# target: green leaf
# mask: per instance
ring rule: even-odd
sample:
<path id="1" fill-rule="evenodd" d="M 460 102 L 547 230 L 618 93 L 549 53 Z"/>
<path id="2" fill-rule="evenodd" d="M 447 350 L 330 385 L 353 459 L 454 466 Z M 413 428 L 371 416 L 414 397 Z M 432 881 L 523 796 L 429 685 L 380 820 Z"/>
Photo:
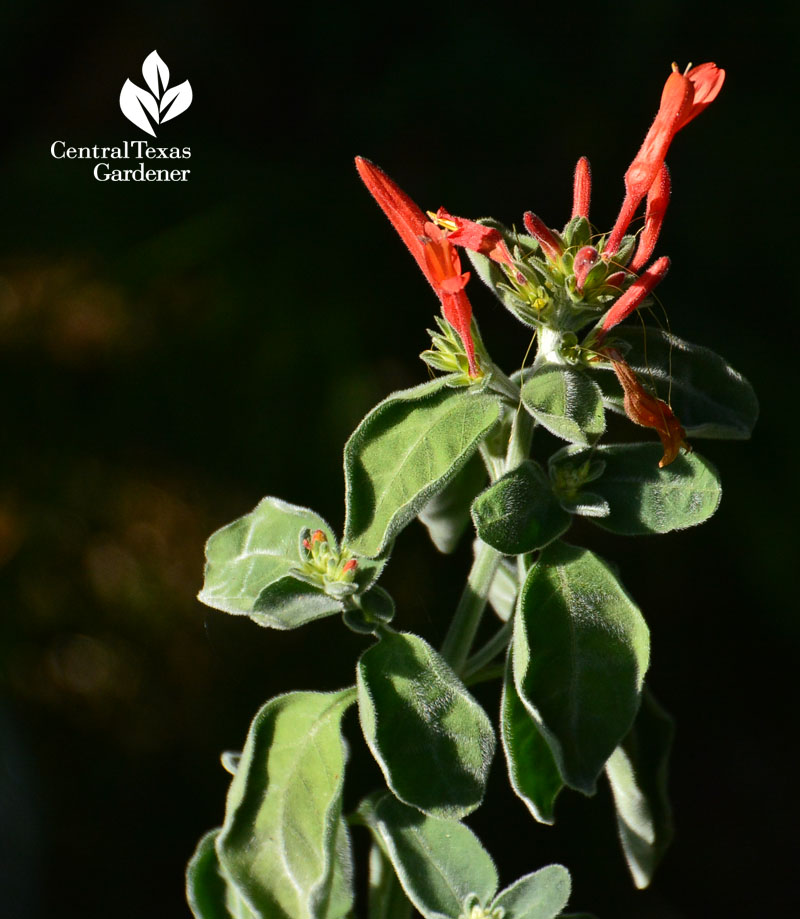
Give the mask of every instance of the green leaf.
<path id="1" fill-rule="evenodd" d="M 600 388 L 595 381 L 586 374 L 571 367 L 559 365 L 546 365 L 527 379 L 521 390 L 523 404 L 536 420 L 556 436 L 573 443 L 590 444 L 599 438 L 606 429 Z"/>
<path id="2" fill-rule="evenodd" d="M 521 592 L 513 639 L 513 665 L 515 685 L 522 702 L 537 722 L 549 744 L 565 783 L 587 794 L 594 794 L 597 778 L 609 756 L 629 730 L 639 705 L 639 693 L 649 660 L 649 633 L 644 619 L 607 564 L 590 551 L 556 542 L 543 551 L 537 564 L 530 571 Z"/>
<path id="3" fill-rule="evenodd" d="M 507 622 L 513 614 L 516 607 L 516 602 L 519 589 L 519 583 L 517 571 L 516 560 L 502 559 L 497 569 L 488 594 L 488 601 L 497 615 L 503 622 Z"/>
<path id="4" fill-rule="evenodd" d="M 386 794 L 369 797 L 359 808 L 359 816 L 370 829 L 392 865 L 408 897 L 425 919 L 457 919 L 461 914 L 465 900 L 473 893 L 482 903 L 488 903 L 497 891 L 498 877 L 493 861 L 473 832 L 460 822 L 425 815 Z"/>
<path id="5" fill-rule="evenodd" d="M 302 563 L 298 548 L 298 536 L 303 529 L 322 530 L 331 542 L 335 542 L 331 529 L 324 520 L 309 509 L 293 505 L 272 496 L 262 500 L 253 511 L 215 532 L 207 541 L 205 581 L 198 598 L 207 605 L 229 613 L 248 616 L 260 624 L 282 629 L 292 628 L 311 620 L 340 610 L 343 604 L 322 594 L 315 599 L 289 574 Z M 290 598 L 290 609 L 285 617 L 282 613 L 281 600 L 283 596 Z M 283 579 L 284 586 L 268 594 L 268 587 Z M 307 610 L 297 598 L 304 594 L 309 603 Z M 287 578 L 296 584 L 297 593 L 293 594 Z"/>
<path id="6" fill-rule="evenodd" d="M 373 843 L 370 849 L 369 863 L 368 911 L 369 919 L 410 919 L 411 904 L 397 878 L 391 863 L 379 844 Z"/>
<path id="7" fill-rule="evenodd" d="M 518 467 L 507 473 L 491 485 L 477 497 L 472 506 L 472 515 L 479 538 L 502 553 L 508 555 L 519 555 L 539 549 L 563 534 L 570 527 L 571 517 L 561 506 L 554 494 L 548 477 L 538 464 L 531 460 L 526 460 Z"/>
<path id="8" fill-rule="evenodd" d="M 491 905 L 490 909 L 501 907 L 505 910 L 504 919 L 554 919 L 568 901 L 571 889 L 571 880 L 568 870 L 557 863 L 542 868 L 519 879 L 500 893 Z"/>
<path id="9" fill-rule="evenodd" d="M 443 658 L 419 636 L 383 629 L 379 642 L 362 654 L 357 667 L 359 713 L 364 736 L 392 791 L 403 801 L 429 814 L 457 819 L 480 805 L 495 745 L 494 734 L 488 717 Z"/>
<path id="10" fill-rule="evenodd" d="M 501 705 L 501 736 L 511 787 L 524 803 L 535 820 L 551 826 L 554 822 L 554 803 L 564 784 L 549 746 L 536 722 L 525 707 L 516 690 L 509 664 L 504 681 Z"/>
<path id="11" fill-rule="evenodd" d="M 609 338 L 624 351 L 626 360 L 643 381 L 655 385 L 661 398 L 668 400 L 675 414 L 690 437 L 725 439 L 748 439 L 757 420 L 759 409 L 758 402 L 751 385 L 720 356 L 707 348 L 695 345 L 653 327 L 632 327 L 615 329 Z M 599 371 L 595 376 L 603 391 L 606 405 L 622 413 L 622 391 L 609 363 L 593 365 Z"/>
<path id="12" fill-rule="evenodd" d="M 352 908 L 349 843 L 346 827 L 341 817 L 341 799 L 345 761 L 345 746 L 341 734 L 341 720 L 347 708 L 355 699 L 354 689 L 333 693 L 296 692 L 277 697 L 264 705 L 253 720 L 237 771 L 228 794 L 225 821 L 216 845 L 221 865 L 237 886 L 256 919 L 343 919 Z"/>
<path id="13" fill-rule="evenodd" d="M 448 377 L 442 378 L 390 396 L 368 414 L 347 442 L 344 454 L 346 489 L 346 517 L 344 543 L 353 551 L 366 556 L 378 556 L 402 528 L 419 513 L 435 494 L 443 489 L 462 468 L 499 417 L 499 403 L 495 397 L 486 393 L 448 387 Z"/>
<path id="14" fill-rule="evenodd" d="M 247 616 L 260 625 L 282 630 L 295 628 L 317 619 L 345 609 L 340 597 L 332 595 L 338 587 L 366 591 L 379 575 L 385 561 L 359 558 L 354 585 L 334 584 L 328 586 L 331 594 L 301 571 L 304 561 L 300 553 L 300 534 L 305 531 L 323 530 L 334 553 L 339 550 L 330 526 L 314 512 L 272 497 L 262 499 L 253 511 L 214 533 L 207 542 L 204 586 L 198 597 L 206 605 L 229 613 Z"/>
<path id="15" fill-rule="evenodd" d="M 441 553 L 450 554 L 455 550 L 462 535 L 470 522 L 470 505 L 486 483 L 487 475 L 486 469 L 480 457 L 476 453 L 446 487 L 429 501 L 418 514 L 419 520 L 425 525 L 434 544 Z"/>
<path id="16" fill-rule="evenodd" d="M 603 474 L 591 483 L 591 491 L 607 503 L 609 511 L 606 516 L 593 517 L 592 522 L 606 530 L 623 535 L 637 535 L 668 532 L 698 525 L 711 517 L 718 507 L 721 499 L 721 488 L 717 472 L 710 462 L 696 453 L 682 455 L 663 469 L 657 466 L 663 452 L 660 444 L 641 443 L 601 446 L 594 451 L 565 449 L 550 457 L 551 467 L 557 472 L 566 467 L 580 467 L 590 455 L 600 458 L 606 463 Z"/>
<path id="17" fill-rule="evenodd" d="M 187 867 L 186 878 L 186 890 L 187 900 L 193 915 L 197 919 L 251 919 L 253 915 L 237 892 L 235 887 L 225 875 L 219 863 L 215 847 L 220 827 L 207 833 L 200 841 Z"/>
<path id="18" fill-rule="evenodd" d="M 646 689 L 640 709 L 631 731 L 606 763 L 606 773 L 610 783 L 615 803 L 619 836 L 628 865 L 636 886 L 640 889 L 647 887 L 652 879 L 654 872 L 673 836 L 672 814 L 667 793 L 667 766 L 674 733 L 674 722 Z"/>

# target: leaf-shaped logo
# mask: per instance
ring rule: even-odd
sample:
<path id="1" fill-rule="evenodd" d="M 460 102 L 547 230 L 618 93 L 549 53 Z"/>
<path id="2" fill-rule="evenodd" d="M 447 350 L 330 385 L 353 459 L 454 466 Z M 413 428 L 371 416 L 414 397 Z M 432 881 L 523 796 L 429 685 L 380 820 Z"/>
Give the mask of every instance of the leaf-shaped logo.
<path id="1" fill-rule="evenodd" d="M 127 78 L 120 94 L 120 107 L 124 115 L 135 125 L 152 136 L 156 137 L 155 126 L 172 119 L 186 110 L 194 97 L 188 81 L 168 89 L 170 70 L 155 49 L 145 58 L 141 72 L 150 91 L 141 88 Z"/>

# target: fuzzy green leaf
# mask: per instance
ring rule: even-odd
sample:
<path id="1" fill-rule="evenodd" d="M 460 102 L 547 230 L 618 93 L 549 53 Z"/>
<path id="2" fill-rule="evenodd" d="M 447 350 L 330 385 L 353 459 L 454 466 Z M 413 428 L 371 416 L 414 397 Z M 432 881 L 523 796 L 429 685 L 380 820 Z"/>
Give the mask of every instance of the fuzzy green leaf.
<path id="1" fill-rule="evenodd" d="M 511 787 L 537 821 L 551 826 L 554 822 L 554 803 L 564 784 L 549 746 L 541 730 L 522 702 L 515 687 L 509 665 L 505 676 L 501 706 L 501 735 Z"/>
<path id="2" fill-rule="evenodd" d="M 205 579 L 199 598 L 206 605 L 231 613 L 250 616 L 261 624 L 281 628 L 291 628 L 302 623 L 287 624 L 269 601 L 266 612 L 261 613 L 260 602 L 262 594 L 274 583 L 289 576 L 301 561 L 298 548 L 298 536 L 303 529 L 322 530 L 335 545 L 335 539 L 329 525 L 311 510 L 290 504 L 274 497 L 267 497 L 262 500 L 253 511 L 215 532 L 207 541 Z M 324 611 L 311 612 L 303 622 L 342 608 L 340 603 L 332 600 Z"/>
<path id="3" fill-rule="evenodd" d="M 474 893 L 482 903 L 488 903 L 496 893 L 498 882 L 497 872 L 492 859 L 471 830 L 459 822 L 425 815 L 387 794 L 369 797 L 359 808 L 359 816 L 371 830 L 385 855 L 390 860 L 407 896 L 425 919 L 457 919 L 462 912 L 464 901 Z"/>
<path id="4" fill-rule="evenodd" d="M 480 805 L 495 745 L 494 734 L 488 717 L 442 657 L 420 637 L 384 629 L 379 642 L 361 655 L 357 669 L 359 712 L 364 736 L 384 774 L 389 786 L 398 798 L 429 814 L 457 819 Z"/>
<path id="5" fill-rule="evenodd" d="M 561 506 L 554 494 L 548 477 L 537 463 L 527 460 L 492 484 L 476 498 L 472 506 L 472 515 L 479 538 L 502 553 L 508 555 L 517 555 L 540 549 L 563 534 L 570 527 L 571 517 Z"/>
<path id="6" fill-rule="evenodd" d="M 488 600 L 497 615 L 503 622 L 507 622 L 511 617 L 516 607 L 516 602 L 519 589 L 519 581 L 517 571 L 516 560 L 502 559 L 497 569 L 489 591 Z"/>
<path id="7" fill-rule="evenodd" d="M 390 396 L 368 414 L 347 442 L 344 454 L 346 489 L 346 517 L 344 541 L 350 549 L 364 556 L 377 557 L 401 529 L 421 511 L 433 496 L 453 480 L 499 417 L 499 402 L 489 393 L 450 388 L 446 377 Z"/>
<path id="8" fill-rule="evenodd" d="M 641 889 L 648 886 L 659 863 L 673 836 L 672 814 L 667 793 L 667 766 L 674 733 L 674 722 L 646 689 L 642 698 L 642 704 L 631 731 L 606 763 L 606 773 L 610 783 L 615 803 L 619 836 L 628 865 L 636 886 Z"/>
<path id="9" fill-rule="evenodd" d="M 296 692 L 280 696 L 266 703 L 254 718 L 227 800 L 225 821 L 216 846 L 222 868 L 233 879 L 255 919 L 344 919 L 352 907 L 349 838 L 340 813 L 345 761 L 345 746 L 341 734 L 341 720 L 348 706 L 356 700 L 354 689 L 333 693 Z"/>
<path id="10" fill-rule="evenodd" d="M 504 919 L 554 919 L 567 903 L 571 889 L 571 880 L 568 870 L 559 864 L 552 864 L 522 877 L 501 892 L 491 904 L 490 909 L 501 907 L 505 910 Z"/>
<path id="11" fill-rule="evenodd" d="M 340 597 L 332 594 L 336 587 L 345 586 L 352 591 L 353 586 L 334 584 L 326 594 L 324 586 L 309 583 L 301 573 L 300 534 L 306 530 L 323 530 L 332 549 L 338 551 L 337 541 L 329 525 L 311 510 L 288 503 L 272 496 L 262 500 L 253 511 L 215 532 L 207 542 L 204 586 L 197 598 L 207 605 L 232 614 L 247 616 L 260 625 L 282 630 L 296 628 L 316 619 L 341 611 L 344 607 Z M 365 558 L 359 559 L 355 582 L 357 591 L 366 591 L 379 575 L 385 562 Z"/>
<path id="12" fill-rule="evenodd" d="M 630 728 L 638 708 L 640 688 L 649 662 L 649 633 L 643 617 L 606 563 L 590 551 L 556 542 L 544 550 L 537 564 L 532 567 L 521 591 L 513 641 L 513 664 L 515 685 L 522 701 L 543 732 L 565 783 L 587 794 L 594 793 L 597 778 L 609 757 Z"/>
<path id="13" fill-rule="evenodd" d="M 625 352 L 625 359 L 644 382 L 655 386 L 661 398 L 668 399 L 675 414 L 690 437 L 725 439 L 748 439 L 758 418 L 759 406 L 751 385 L 720 356 L 707 348 L 692 344 L 656 328 L 632 326 L 613 330 L 608 339 Z M 606 405 L 622 413 L 622 391 L 610 364 L 597 364 L 595 378 L 602 388 Z"/>
<path id="14" fill-rule="evenodd" d="M 369 919 L 410 919 L 410 903 L 402 887 L 397 881 L 395 873 L 390 861 L 379 844 L 375 842 L 371 845 L 369 857 L 368 910 Z"/>
<path id="15" fill-rule="evenodd" d="M 231 881 L 226 876 L 219 862 L 215 847 L 220 827 L 206 834 L 200 841 L 187 867 L 186 878 L 186 893 L 189 906 L 195 919 L 254 919 L 254 915 L 249 909 Z"/>
<path id="16" fill-rule="evenodd" d="M 659 443 L 600 446 L 594 452 L 567 448 L 550 457 L 551 468 L 557 471 L 572 467 L 580 467 L 590 455 L 603 460 L 605 465 L 602 475 L 591 483 L 591 492 L 607 503 L 609 512 L 604 516 L 592 516 L 592 522 L 606 530 L 625 535 L 637 535 L 668 532 L 698 525 L 711 517 L 718 507 L 721 499 L 721 488 L 717 472 L 710 462 L 696 453 L 681 455 L 666 467 L 660 469 L 658 464 L 663 452 Z"/>
<path id="17" fill-rule="evenodd" d="M 418 516 L 427 529 L 433 543 L 440 552 L 448 554 L 455 550 L 462 535 L 470 522 L 470 504 L 485 485 L 487 477 L 486 469 L 480 457 L 476 453 L 465 465 L 449 484 L 423 507 Z"/>
<path id="18" fill-rule="evenodd" d="M 600 388 L 595 381 L 586 374 L 574 368 L 560 365 L 545 365 L 526 380 L 521 390 L 523 404 L 538 422 L 555 435 L 570 442 L 587 445 L 597 440 L 606 429 Z"/>

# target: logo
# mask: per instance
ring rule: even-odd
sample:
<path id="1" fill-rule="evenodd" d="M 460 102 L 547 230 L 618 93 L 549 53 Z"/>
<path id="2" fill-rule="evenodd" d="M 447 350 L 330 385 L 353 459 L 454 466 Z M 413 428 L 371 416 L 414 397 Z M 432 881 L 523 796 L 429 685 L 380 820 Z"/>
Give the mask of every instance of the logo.
<path id="1" fill-rule="evenodd" d="M 145 59 L 142 68 L 143 77 L 150 91 L 141 88 L 128 79 L 124 83 L 120 95 L 120 108 L 125 117 L 139 128 L 152 136 L 156 137 L 155 127 L 178 116 L 188 109 L 193 99 L 192 89 L 188 80 L 168 89 L 170 73 L 166 64 L 154 49 Z"/>

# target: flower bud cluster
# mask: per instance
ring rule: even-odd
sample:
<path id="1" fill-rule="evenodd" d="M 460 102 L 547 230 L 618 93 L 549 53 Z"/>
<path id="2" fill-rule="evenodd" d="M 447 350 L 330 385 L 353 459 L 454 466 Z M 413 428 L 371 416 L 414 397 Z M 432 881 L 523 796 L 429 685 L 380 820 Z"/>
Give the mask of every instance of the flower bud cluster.
<path id="1" fill-rule="evenodd" d="M 313 532 L 306 528 L 300 534 L 299 546 L 301 563 L 294 573 L 302 580 L 319 587 L 332 596 L 342 598 L 356 592 L 357 586 L 354 582 L 358 566 L 358 562 L 346 548 L 338 549 L 328 539 L 327 535 L 319 528 Z"/>

